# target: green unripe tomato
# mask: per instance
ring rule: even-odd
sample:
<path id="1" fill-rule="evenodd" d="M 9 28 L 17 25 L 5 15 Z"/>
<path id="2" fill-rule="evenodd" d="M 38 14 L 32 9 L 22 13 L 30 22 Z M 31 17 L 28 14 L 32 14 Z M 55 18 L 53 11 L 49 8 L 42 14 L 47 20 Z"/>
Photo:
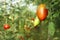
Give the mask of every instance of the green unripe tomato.
<path id="1" fill-rule="evenodd" d="M 40 23 L 40 20 L 37 18 L 39 17 L 36 17 L 33 23 L 35 27 L 36 26 Z"/>

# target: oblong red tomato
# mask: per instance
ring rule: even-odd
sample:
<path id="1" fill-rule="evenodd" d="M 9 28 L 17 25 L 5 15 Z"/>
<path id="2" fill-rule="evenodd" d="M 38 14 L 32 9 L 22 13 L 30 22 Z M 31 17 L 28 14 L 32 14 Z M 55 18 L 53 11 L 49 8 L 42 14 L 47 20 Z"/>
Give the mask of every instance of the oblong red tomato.
<path id="1" fill-rule="evenodd" d="M 39 6 L 37 10 L 37 13 L 36 13 L 40 21 L 41 19 L 41 21 L 45 20 L 48 14 L 48 8 L 47 10 L 44 4 L 42 4 L 40 5 Z"/>

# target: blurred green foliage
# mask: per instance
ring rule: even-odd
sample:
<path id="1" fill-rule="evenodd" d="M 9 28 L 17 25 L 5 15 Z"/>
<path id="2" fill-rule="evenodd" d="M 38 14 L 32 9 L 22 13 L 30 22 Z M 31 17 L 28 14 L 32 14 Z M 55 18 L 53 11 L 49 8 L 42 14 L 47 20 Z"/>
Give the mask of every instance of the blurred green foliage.
<path id="1" fill-rule="evenodd" d="M 6 1 L 2 0 L 0 2 L 0 40 L 21 40 L 23 39 L 19 37 L 21 36 L 26 40 L 51 40 L 49 39 L 53 40 L 60 40 L 60 3 L 59 5 L 60 1 L 60 0 L 4 0 Z M 48 15 L 46 19 L 47 20 L 45 20 L 35 27 L 34 26 L 31 19 L 34 18 L 34 20 L 36 16 L 36 12 L 33 11 L 36 10 L 38 5 L 40 5 L 42 3 L 46 4 L 46 6 L 48 9 Z M 10 29 L 6 30 L 4 30 L 3 25 L 6 24 L 6 20 L 8 25 L 9 24 L 10 25 Z M 24 26 L 25 24 L 26 26 L 27 27 L 32 28 L 32 29 L 28 31 L 29 30 L 25 31 Z M 31 12 L 31 9 L 33 9 L 33 10 Z M 35 7 L 35 8 L 34 10 L 33 8 Z M 30 7 L 30 9 L 28 8 Z M 30 6 L 31 5 L 31 8 Z M 52 39 L 51 38 L 52 36 Z"/>

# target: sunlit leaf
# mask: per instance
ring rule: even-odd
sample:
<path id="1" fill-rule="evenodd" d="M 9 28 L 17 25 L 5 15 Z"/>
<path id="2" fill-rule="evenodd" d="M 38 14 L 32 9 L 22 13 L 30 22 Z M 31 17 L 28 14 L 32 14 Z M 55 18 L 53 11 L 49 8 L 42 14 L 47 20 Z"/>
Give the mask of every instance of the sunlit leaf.
<path id="1" fill-rule="evenodd" d="M 52 22 L 50 22 L 48 26 L 48 34 L 52 36 L 54 35 L 55 29 L 55 24 Z"/>

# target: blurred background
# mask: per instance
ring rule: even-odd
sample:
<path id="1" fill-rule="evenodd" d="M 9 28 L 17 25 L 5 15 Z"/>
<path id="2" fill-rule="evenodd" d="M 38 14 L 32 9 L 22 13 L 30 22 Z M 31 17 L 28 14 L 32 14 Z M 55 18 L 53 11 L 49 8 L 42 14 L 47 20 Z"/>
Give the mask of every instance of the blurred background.
<path id="1" fill-rule="evenodd" d="M 0 0 L 0 40 L 60 40 L 60 0 Z M 43 4 L 41 3 L 46 4 L 46 8 L 48 9 L 48 15 L 46 19 L 41 23 L 41 21 L 36 27 L 35 25 L 35 28 L 33 24 L 35 19 L 37 15 L 36 16 L 36 12 L 38 5 Z M 7 26 L 10 28 L 6 28 L 6 26 L 3 26 L 7 24 L 11 26 Z"/>

